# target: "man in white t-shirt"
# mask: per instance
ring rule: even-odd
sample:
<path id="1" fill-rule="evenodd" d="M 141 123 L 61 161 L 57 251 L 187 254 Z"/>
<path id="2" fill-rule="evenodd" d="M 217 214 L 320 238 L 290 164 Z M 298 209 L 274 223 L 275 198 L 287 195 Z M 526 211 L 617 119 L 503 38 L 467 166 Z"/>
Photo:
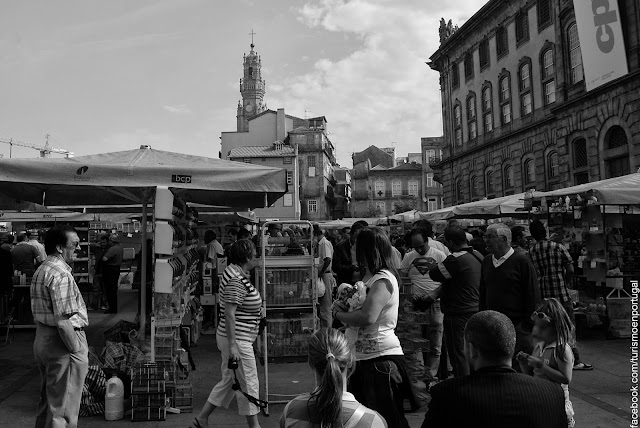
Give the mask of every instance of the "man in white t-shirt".
<path id="1" fill-rule="evenodd" d="M 319 262 L 318 269 L 318 277 L 322 279 L 325 285 L 325 295 L 319 298 L 319 315 L 321 327 L 332 328 L 332 315 L 331 311 L 333 287 L 335 283 L 332 271 L 332 262 L 334 250 L 332 244 L 327 240 L 318 224 L 313 224 L 313 234 L 318 243 L 318 247 L 317 254 Z"/>
<path id="2" fill-rule="evenodd" d="M 429 340 L 429 352 L 423 352 L 423 357 L 426 374 L 425 384 L 429 385 L 437 380 L 442 344 L 443 328 L 443 314 L 441 310 L 439 297 L 442 283 L 432 280 L 429 274 L 429 270 L 445 260 L 445 253 L 429 245 L 429 236 L 426 229 L 413 229 L 411 233 L 411 245 L 414 251 L 408 252 L 402 261 L 401 272 L 408 275 L 411 281 L 414 298 L 418 306 L 428 314 L 429 320 L 429 326 L 423 326 L 423 337 Z"/>

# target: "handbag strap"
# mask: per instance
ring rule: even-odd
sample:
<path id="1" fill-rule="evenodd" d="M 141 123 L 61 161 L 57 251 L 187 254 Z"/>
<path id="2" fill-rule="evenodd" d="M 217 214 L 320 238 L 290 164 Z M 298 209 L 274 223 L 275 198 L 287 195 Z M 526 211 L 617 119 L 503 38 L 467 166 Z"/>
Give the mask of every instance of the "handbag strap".
<path id="1" fill-rule="evenodd" d="M 353 414 L 349 418 L 344 426 L 344 428 L 354 428 L 363 416 L 364 416 L 365 412 L 365 407 L 361 404 L 359 403 Z"/>

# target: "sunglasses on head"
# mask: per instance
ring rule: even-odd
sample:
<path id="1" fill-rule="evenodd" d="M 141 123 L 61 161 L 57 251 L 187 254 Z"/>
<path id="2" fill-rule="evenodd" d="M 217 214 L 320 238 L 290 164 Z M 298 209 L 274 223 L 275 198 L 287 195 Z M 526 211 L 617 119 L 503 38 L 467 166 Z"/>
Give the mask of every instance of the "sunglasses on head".
<path id="1" fill-rule="evenodd" d="M 551 324 L 552 320 L 546 313 L 542 312 L 534 311 L 531 317 L 531 319 L 535 321 L 537 319 L 539 319 L 547 322 Z"/>

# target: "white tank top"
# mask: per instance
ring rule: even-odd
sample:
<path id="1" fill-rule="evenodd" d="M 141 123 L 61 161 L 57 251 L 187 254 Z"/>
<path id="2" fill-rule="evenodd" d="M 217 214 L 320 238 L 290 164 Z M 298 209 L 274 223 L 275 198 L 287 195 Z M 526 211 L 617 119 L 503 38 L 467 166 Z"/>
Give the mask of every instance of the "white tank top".
<path id="1" fill-rule="evenodd" d="M 371 278 L 365 285 L 368 289 L 377 281 L 381 279 L 386 279 L 391 283 L 393 291 L 388 301 L 382 309 L 376 321 L 372 324 L 366 327 L 359 328 L 355 327 L 349 327 L 346 331 L 346 336 L 352 348 L 355 349 L 356 360 L 366 360 L 388 355 L 404 355 L 398 338 L 395 334 L 395 330 L 398 318 L 399 298 L 399 289 L 396 277 L 389 270 L 382 270 Z"/>

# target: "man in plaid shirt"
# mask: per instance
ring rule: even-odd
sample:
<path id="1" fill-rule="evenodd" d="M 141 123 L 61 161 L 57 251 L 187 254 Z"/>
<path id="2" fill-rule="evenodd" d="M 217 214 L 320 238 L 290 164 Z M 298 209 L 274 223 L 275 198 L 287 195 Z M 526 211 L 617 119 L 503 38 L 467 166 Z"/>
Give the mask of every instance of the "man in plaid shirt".
<path id="1" fill-rule="evenodd" d="M 568 285 L 572 280 L 574 272 L 573 261 L 566 247 L 561 244 L 548 240 L 544 224 L 539 220 L 534 220 L 530 225 L 530 234 L 537 241 L 528 251 L 537 273 L 542 298 L 555 298 L 560 302 L 573 322 L 575 330 L 575 317 L 572 303 L 568 290 Z M 589 370 L 593 369 L 592 365 L 581 362 L 574 336 L 574 344 L 572 348 L 574 356 L 574 370 Z"/>
<path id="2" fill-rule="evenodd" d="M 77 423 L 84 381 L 88 371 L 88 348 L 84 328 L 88 326 L 88 318 L 85 303 L 73 277 L 72 269 L 68 264 L 79 244 L 78 235 L 71 226 L 61 225 L 49 229 L 45 236 L 45 248 L 47 257 L 34 274 L 30 290 L 31 294 L 31 308 L 37 328 L 35 341 L 33 346 L 35 359 L 41 374 L 41 394 L 37 409 L 36 427 L 76 427 Z"/>

